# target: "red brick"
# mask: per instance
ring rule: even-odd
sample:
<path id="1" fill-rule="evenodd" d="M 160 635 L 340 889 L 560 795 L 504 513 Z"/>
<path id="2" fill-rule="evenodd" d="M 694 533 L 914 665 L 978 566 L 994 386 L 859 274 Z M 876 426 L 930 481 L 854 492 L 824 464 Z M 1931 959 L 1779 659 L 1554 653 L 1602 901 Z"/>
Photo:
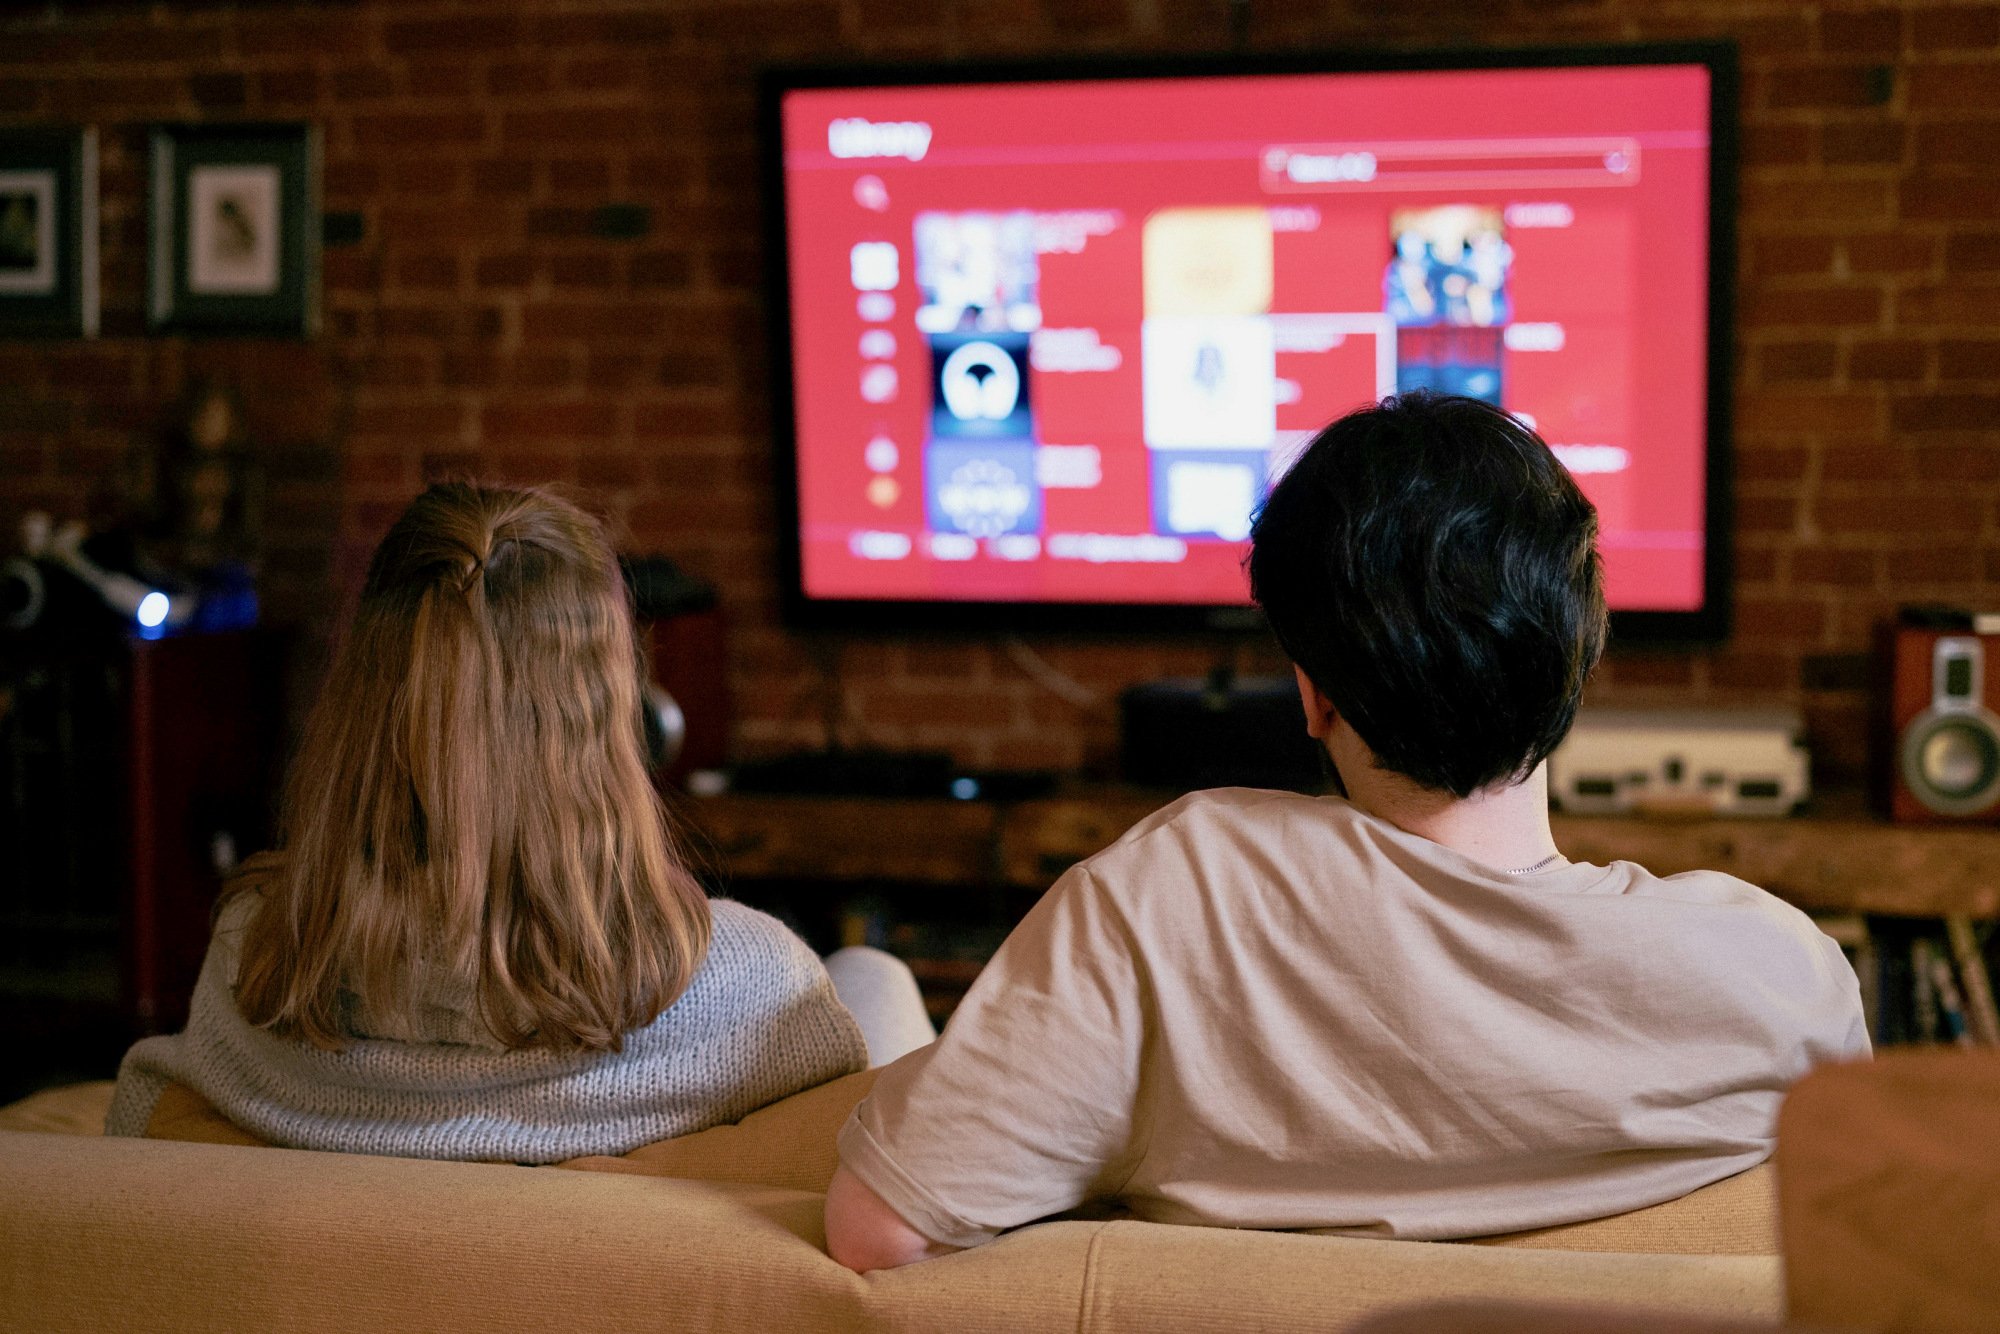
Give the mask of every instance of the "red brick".
<path id="1" fill-rule="evenodd" d="M 1921 380 L 1927 372 L 1930 352 L 1924 343 L 1905 339 L 1887 340 L 1858 340 L 1850 349 L 1847 368 L 1848 377 L 1857 380 Z"/>
<path id="2" fill-rule="evenodd" d="M 261 107 L 290 110 L 315 107 L 324 95 L 323 81 L 318 70 L 309 64 L 259 70 L 252 77 L 252 88 L 255 100 Z"/>
<path id="3" fill-rule="evenodd" d="M 372 43 L 376 26 L 373 20 L 346 10 L 308 18 L 251 13 L 239 15 L 234 21 L 236 47 L 243 56 L 260 59 L 273 56 L 306 57 L 342 57 L 363 54 Z"/>
<path id="4" fill-rule="evenodd" d="M 535 170 L 533 162 L 525 159 L 486 159 L 473 162 L 471 166 L 471 181 L 473 192 L 483 195 L 529 195 L 533 190 Z"/>
<path id="5" fill-rule="evenodd" d="M 1888 553 L 1889 568 L 1895 572 L 1898 583 L 1978 583 L 1985 571 L 1982 553 L 1968 545 L 1954 541 L 1949 545 L 1931 545 L 1897 548 Z"/>
<path id="6" fill-rule="evenodd" d="M 456 403 L 424 400 L 396 402 L 379 401 L 358 403 L 353 411 L 352 428 L 356 434 L 406 438 L 410 439 L 443 437 L 456 438 L 462 433 L 465 413 Z"/>
<path id="7" fill-rule="evenodd" d="M 1874 430 L 1879 420 L 1879 402 L 1872 394 L 1790 392 L 1763 390 L 1745 394 L 1737 408 L 1736 422 L 1739 429 L 1762 434 L 1807 433 L 1847 433 Z"/>
<path id="8" fill-rule="evenodd" d="M 688 255 L 682 252 L 653 250 L 636 253 L 631 257 L 630 272 L 634 286 L 673 289 L 687 288 L 692 272 L 692 264 Z"/>
<path id="9" fill-rule="evenodd" d="M 551 191 L 560 196 L 568 192 L 603 192 L 609 188 L 611 177 L 610 163 L 603 159 L 564 159 L 549 163 L 549 183 Z"/>
<path id="10" fill-rule="evenodd" d="M 1898 400 L 1892 407 L 1891 419 L 1893 428 L 1899 432 L 1941 430 L 1979 431 L 2000 430 L 2000 394 L 1956 393 L 1934 393 L 1920 397 Z"/>
<path id="11" fill-rule="evenodd" d="M 467 111 L 377 114 L 356 116 L 351 122 L 355 145 L 363 149 L 428 150 L 476 145 L 486 138 L 486 118 L 482 113 Z"/>
<path id="12" fill-rule="evenodd" d="M 1939 344 L 1939 374 L 1941 379 L 1958 381 L 1971 380 L 1977 381 L 2000 380 L 2000 339 L 1950 339 Z"/>
<path id="13" fill-rule="evenodd" d="M 1821 454 L 1821 479 L 1831 482 L 1859 482 L 1876 483 L 1900 481 L 1908 475 L 1907 458 L 1901 450 L 1871 441 L 1867 443 L 1825 448 Z"/>
<path id="14" fill-rule="evenodd" d="M 535 41 L 538 48 L 557 49 L 596 45 L 643 48 L 677 44 L 686 26 L 675 14 L 655 9 L 633 9 L 614 13 L 567 13 L 538 19 L 535 26 Z"/>
<path id="15" fill-rule="evenodd" d="M 1907 69 L 1907 105 L 1913 110 L 1945 115 L 1990 116 L 1992 107 L 2000 96 L 2000 63 L 1913 63 Z"/>
<path id="16" fill-rule="evenodd" d="M 617 285 L 618 279 L 617 267 L 611 256 L 595 253 L 552 256 L 548 263 L 548 271 L 552 285 L 559 287 L 607 288 Z"/>
<path id="17" fill-rule="evenodd" d="M 728 402 L 716 396 L 683 393 L 667 401 L 642 402 L 637 406 L 634 425 L 635 435 L 641 438 L 679 440 L 720 435 L 741 429 L 740 416 Z"/>
<path id="18" fill-rule="evenodd" d="M 1936 482 L 1959 481 L 1989 484 L 2000 480 L 2000 444 L 1989 440 L 1979 443 L 1936 445 L 1920 445 L 1912 453 L 1913 471 L 1923 480 Z"/>
<path id="19" fill-rule="evenodd" d="M 1872 165 L 1900 163 L 1903 159 L 1905 134 L 1901 125 L 1873 123 L 1827 124 L 1821 131 L 1821 159 L 1829 165 Z"/>
<path id="20" fill-rule="evenodd" d="M 1798 498 L 1791 496 L 1738 496 L 1734 502 L 1736 527 L 1740 533 L 1790 533 L 1796 529 L 1799 512 Z"/>
<path id="21" fill-rule="evenodd" d="M 1911 15 L 1910 46 L 1920 52 L 1974 50 L 2000 45 L 2000 6 L 1980 5 L 1916 10 Z"/>
<path id="22" fill-rule="evenodd" d="M 1733 648 L 1711 658 L 1709 662 L 1709 680 L 1714 686 L 1729 689 L 1751 689 L 1777 691 L 1796 685 L 1798 669 L 1797 660 L 1794 654 Z"/>
<path id="23" fill-rule="evenodd" d="M 1922 125 L 1917 128 L 1914 143 L 1914 160 L 1919 168 L 1991 168 L 2000 165 L 2000 118 L 1990 116 L 1983 119 L 1953 120 Z"/>
<path id="24" fill-rule="evenodd" d="M 388 160 L 384 165 L 385 188 L 391 194 L 402 199 L 421 197 L 446 197 L 459 194 L 464 172 L 456 163 L 444 162 L 431 158 L 409 158 Z"/>
<path id="25" fill-rule="evenodd" d="M 1826 64 L 1771 70 L 1765 85 L 1766 105 L 1775 110 L 1867 108 L 1880 105 L 1886 101 L 1887 82 L 1882 66 L 1859 64 L 1846 65 Z"/>
<path id="26" fill-rule="evenodd" d="M 426 241 L 439 236 L 452 237 L 464 241 L 488 241 L 500 238 L 511 238 L 517 230 L 517 223 L 509 214 L 486 203 L 464 205 L 444 204 L 406 204 L 398 202 L 380 209 L 381 230 L 384 237 L 393 241 L 404 240 Z"/>
<path id="27" fill-rule="evenodd" d="M 552 238 L 582 238 L 591 236 L 593 229 L 593 210 L 579 207 L 547 207 L 530 209 L 526 222 L 526 234 L 531 237 Z"/>
<path id="28" fill-rule="evenodd" d="M 1615 649 L 1605 663 L 1611 683 L 1621 687 L 1665 687 L 1686 688 L 1694 683 L 1694 660 L 1686 655 L 1659 656 L 1628 653 Z"/>
<path id="29" fill-rule="evenodd" d="M 387 66 L 372 63 L 335 68 L 330 75 L 331 89 L 336 102 L 361 102 L 378 100 L 393 96 L 397 90 L 393 73 Z"/>
<path id="30" fill-rule="evenodd" d="M 1743 304 L 1744 321 L 1752 328 L 1797 325 L 1818 328 L 1855 325 L 1874 326 L 1881 321 L 1885 304 L 1883 294 L 1876 288 L 1842 287 L 1753 290 Z"/>
<path id="31" fill-rule="evenodd" d="M 1820 45 L 1822 50 L 1832 53 L 1893 55 L 1900 50 L 1903 40 L 1903 15 L 1892 7 L 1855 11 L 1823 12 L 1820 17 Z"/>
<path id="32" fill-rule="evenodd" d="M 1831 585 L 1839 587 L 1874 587 L 1878 582 L 1880 559 L 1876 551 L 1826 548 L 1800 548 L 1791 552 L 1790 567 L 1793 583 L 1803 585 Z"/>
<path id="33" fill-rule="evenodd" d="M 440 374 L 443 384 L 459 388 L 485 388 L 503 386 L 513 390 L 546 388 L 551 389 L 573 387 L 577 382 L 573 359 L 566 354 L 544 353 L 499 354 L 480 351 L 451 351 L 441 358 Z"/>
<path id="34" fill-rule="evenodd" d="M 487 88 L 490 93 L 504 97 L 513 97 L 543 93 L 551 89 L 553 81 L 551 71 L 545 59 L 498 62 L 488 70 Z"/>
<path id="35" fill-rule="evenodd" d="M 459 279 L 459 265 L 455 255 L 405 255 L 396 261 L 392 269 L 396 285 L 407 288 L 451 290 L 457 287 Z"/>
<path id="36" fill-rule="evenodd" d="M 623 141 L 632 135 L 639 117 L 632 107 L 584 107 L 552 108 L 504 113 L 501 124 L 502 140 L 508 144 L 584 143 L 597 144 Z"/>
<path id="37" fill-rule="evenodd" d="M 1755 237 L 1749 243 L 1749 267 L 1756 276 L 1765 277 L 1831 273 L 1838 250 L 1836 240 L 1830 236 L 1784 235 Z"/>
<path id="38" fill-rule="evenodd" d="M 563 70 L 563 84 L 566 88 L 593 93 L 628 91 L 639 86 L 645 74 L 645 61 L 629 56 L 580 57 L 566 63 Z"/>
<path id="39" fill-rule="evenodd" d="M 658 305 L 625 301 L 581 302 L 571 301 L 531 305 L 523 311 L 524 336 L 531 340 L 559 338 L 634 339 L 655 339 L 667 331 L 669 319 L 666 308 Z"/>
<path id="40" fill-rule="evenodd" d="M 1887 180 L 1845 180 L 1813 182 L 1789 181 L 1745 182 L 1742 205 L 1751 216 L 1781 216 L 1791 220 L 1886 221 L 1892 217 L 1895 195 L 1893 184 Z"/>
<path id="41" fill-rule="evenodd" d="M 1962 282 L 1944 286 L 1910 288 L 1896 293 L 1897 323 L 1907 326 L 1936 325 L 1961 325 L 1983 328 L 1992 326 L 1996 309 L 2000 309 L 2000 285 L 1976 286 Z"/>
<path id="42" fill-rule="evenodd" d="M 413 98 L 468 99 L 475 91 L 475 71 L 459 59 L 436 62 L 409 65 L 405 77 L 405 89 Z"/>
<path id="43" fill-rule="evenodd" d="M 1815 505 L 1815 518 L 1822 531 L 1838 534 L 1869 534 L 1902 535 L 1919 525 L 1932 530 L 1967 533 L 1976 532 L 1980 527 L 1982 506 L 1975 500 L 1961 496 L 1916 496 L 1878 493 L 1862 496 L 1822 496 Z"/>
<path id="44" fill-rule="evenodd" d="M 1815 598 L 1738 598 L 1735 611 L 1737 624 L 1747 629 L 1753 627 L 1758 639 L 1796 641 L 1817 639 L 1824 634 L 1828 622 L 1827 605 Z"/>
<path id="45" fill-rule="evenodd" d="M 529 285 L 535 273 L 535 262 L 532 256 L 522 253 L 509 253 L 481 257 L 475 265 L 475 280 L 480 287 L 519 287 Z"/>
<path id="46" fill-rule="evenodd" d="M 1945 238 L 1944 270 L 1948 273 L 1989 273 L 2000 272 L 2000 233 L 1988 232 L 1969 233 L 1959 232 Z"/>
<path id="47" fill-rule="evenodd" d="M 1849 270 L 1857 274 L 1927 272 L 1935 262 L 1937 246 L 1933 238 L 1899 232 L 1852 235 L 1842 242 Z"/>
<path id="48" fill-rule="evenodd" d="M 1803 478 L 1813 455 L 1812 449 L 1798 445 L 1775 446 L 1746 440 L 1741 441 L 1733 461 L 1738 479 L 1749 481 L 1786 481 Z"/>
<path id="49" fill-rule="evenodd" d="M 487 442 L 504 444 L 556 440 L 601 439 L 610 437 L 615 432 L 617 413 L 614 405 L 600 399 L 577 401 L 548 401 L 490 404 L 481 413 L 482 436 Z"/>
<path id="50" fill-rule="evenodd" d="M 577 466 L 577 481 L 586 487 L 630 489 L 642 484 L 645 474 L 645 461 L 641 456 L 630 453 L 612 453 L 602 454 L 586 453 L 579 458 Z"/>
<path id="51" fill-rule="evenodd" d="M 1771 343 L 1757 350 L 1757 364 L 1760 376 L 1765 382 L 1827 380 L 1832 378 L 1837 366 L 1838 346 L 1829 341 Z"/>
<path id="52" fill-rule="evenodd" d="M 383 30 L 383 45 L 393 53 L 426 52 L 448 52 L 458 55 L 509 50 L 521 42 L 525 34 L 521 20 L 512 16 L 484 15 L 388 23 Z"/>
<path id="53" fill-rule="evenodd" d="M 1746 168 L 1803 166 L 1814 162 L 1815 127 L 1799 124 L 1754 124 L 1743 127 L 1739 148 L 1740 159 Z"/>

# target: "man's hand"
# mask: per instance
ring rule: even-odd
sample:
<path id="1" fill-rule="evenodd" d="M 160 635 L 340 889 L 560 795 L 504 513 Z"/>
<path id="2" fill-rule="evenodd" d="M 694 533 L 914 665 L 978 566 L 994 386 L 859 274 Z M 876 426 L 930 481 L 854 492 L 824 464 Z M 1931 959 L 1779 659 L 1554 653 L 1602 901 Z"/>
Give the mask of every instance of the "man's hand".
<path id="1" fill-rule="evenodd" d="M 825 1228 L 829 1256 L 857 1273 L 897 1267 L 963 1249 L 934 1242 L 913 1229 L 870 1188 L 841 1165 L 829 1185 L 825 1209 Z"/>

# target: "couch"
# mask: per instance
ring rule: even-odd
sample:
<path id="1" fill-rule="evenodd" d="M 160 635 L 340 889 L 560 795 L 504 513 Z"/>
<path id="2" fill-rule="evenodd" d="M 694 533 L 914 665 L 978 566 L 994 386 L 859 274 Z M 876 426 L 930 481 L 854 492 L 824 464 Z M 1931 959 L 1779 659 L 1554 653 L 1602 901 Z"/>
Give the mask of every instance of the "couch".
<path id="1" fill-rule="evenodd" d="M 580 1159 L 552 1168 L 361 1157 L 263 1147 L 178 1090 L 163 1099 L 147 1140 L 108 1139 L 98 1133 L 109 1085 L 74 1086 L 0 1109 L 0 1328 L 51 1330 L 497 1330 L 1068 1331 L 1344 1330 L 1413 1301 L 1550 1302 L 1723 1321 L 1776 1322 L 1784 1307 L 1770 1166 L 1635 1214 L 1464 1245 L 1175 1226 L 1126 1220 L 1055 1221 L 1019 1229 L 982 1248 L 900 1270 L 857 1277 L 824 1255 L 821 1213 L 837 1127 L 874 1077 L 867 1071 L 784 1100 L 739 1122 L 611 1158 Z"/>

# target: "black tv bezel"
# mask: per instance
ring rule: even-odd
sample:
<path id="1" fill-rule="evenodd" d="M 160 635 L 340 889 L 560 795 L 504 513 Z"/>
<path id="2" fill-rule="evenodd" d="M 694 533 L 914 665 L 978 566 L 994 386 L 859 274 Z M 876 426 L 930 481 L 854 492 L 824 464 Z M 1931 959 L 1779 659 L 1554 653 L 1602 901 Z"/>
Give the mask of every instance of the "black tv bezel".
<path id="1" fill-rule="evenodd" d="M 904 633 L 1056 631 L 1098 634 L 1255 631 L 1264 623 L 1254 605 L 814 598 L 804 589 L 782 108 L 784 94 L 801 90 L 1243 76 L 1701 64 L 1709 71 L 1709 246 L 1703 606 L 1689 611 L 1613 610 L 1612 644 L 1703 647 L 1727 640 L 1731 627 L 1734 557 L 1732 474 L 1733 342 L 1738 162 L 1738 63 L 1735 43 L 1717 40 L 1519 48 L 1344 51 L 944 62 L 781 65 L 760 69 L 757 84 L 757 127 L 765 270 L 765 296 L 778 527 L 776 547 L 781 619 L 790 628 Z"/>

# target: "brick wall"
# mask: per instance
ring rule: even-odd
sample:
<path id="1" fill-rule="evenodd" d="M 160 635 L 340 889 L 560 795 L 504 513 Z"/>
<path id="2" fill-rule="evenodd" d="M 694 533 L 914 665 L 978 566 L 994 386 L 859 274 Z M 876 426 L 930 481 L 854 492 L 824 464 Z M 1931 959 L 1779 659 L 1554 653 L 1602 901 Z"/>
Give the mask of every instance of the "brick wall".
<path id="1" fill-rule="evenodd" d="M 2000 3 L 1743 0 L 1253 0 L 1240 10 L 1225 0 L 734 0 L 152 4 L 97 0 L 12 7 L 0 21 L 0 124 L 91 123 L 103 134 L 104 338 L 89 343 L 0 343 L 0 521 L 31 505 L 84 514 L 98 477 L 163 426 L 192 376 L 235 383 L 270 472 L 268 600 L 282 616 L 323 627 L 388 519 L 430 473 L 569 482 L 610 515 L 632 548 L 668 550 L 721 584 L 733 622 L 739 747 L 763 751 L 817 741 L 829 679 L 842 690 L 849 739 L 947 747 L 974 764 L 1043 765 L 1102 759 L 1113 742 L 1110 700 L 1132 678 L 1206 668 L 1216 649 L 1168 642 L 1030 642 L 1047 661 L 1101 693 L 1097 707 L 1068 702 L 1035 683 L 1005 646 L 984 640 L 804 640 L 775 626 L 749 73 L 770 59 L 1225 49 L 1239 20 L 1249 47 L 1570 42 L 1731 34 L 1742 44 L 1746 76 L 1738 382 L 1738 634 L 1720 652 L 1616 655 L 1595 688 L 1606 699 L 1802 699 L 1825 767 L 1851 773 L 1862 764 L 1860 659 L 1872 621 L 1906 599 L 2000 602 Z M 142 324 L 144 124 L 155 120 L 312 119 L 326 127 L 325 207 L 362 217 L 362 240 L 326 252 L 326 334 L 314 343 L 146 338 Z M 611 202 L 646 206 L 652 230 L 636 241 L 595 236 L 592 211 Z"/>

